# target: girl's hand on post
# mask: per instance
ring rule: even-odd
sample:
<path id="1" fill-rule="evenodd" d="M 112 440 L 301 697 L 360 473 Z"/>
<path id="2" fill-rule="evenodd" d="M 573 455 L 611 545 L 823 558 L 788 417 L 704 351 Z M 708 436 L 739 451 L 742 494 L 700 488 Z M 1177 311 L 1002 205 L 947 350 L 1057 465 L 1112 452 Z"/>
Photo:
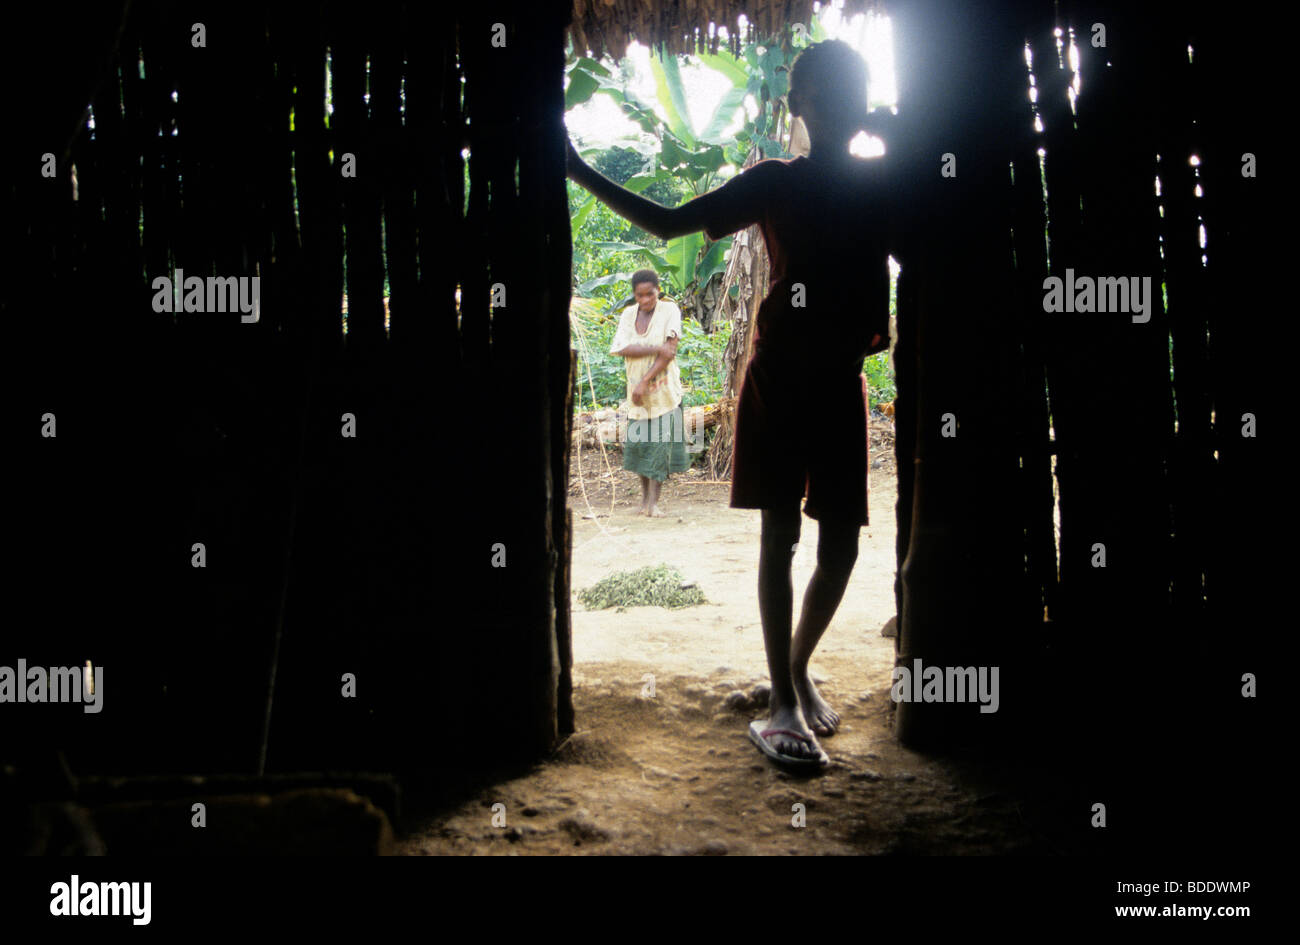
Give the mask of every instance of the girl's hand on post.
<path id="1" fill-rule="evenodd" d="M 577 182 L 581 169 L 585 169 L 585 164 L 573 145 L 572 140 L 566 135 L 566 175 Z"/>

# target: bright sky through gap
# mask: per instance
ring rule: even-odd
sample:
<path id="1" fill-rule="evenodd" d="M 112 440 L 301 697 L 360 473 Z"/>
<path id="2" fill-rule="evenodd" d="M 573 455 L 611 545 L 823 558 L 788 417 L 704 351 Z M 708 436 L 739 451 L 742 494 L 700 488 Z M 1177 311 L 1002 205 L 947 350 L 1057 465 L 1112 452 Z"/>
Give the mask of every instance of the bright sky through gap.
<path id="1" fill-rule="evenodd" d="M 897 104 L 891 23 L 887 17 L 859 14 L 846 21 L 837 7 L 823 6 L 819 16 L 827 37 L 844 40 L 861 53 L 871 71 L 870 107 L 889 107 Z M 609 95 L 596 94 L 590 100 L 566 113 L 566 124 L 581 148 L 635 147 L 644 152 L 657 147 L 657 143 L 624 115 Z M 731 87 L 728 79 L 711 69 L 696 63 L 681 65 L 680 70 L 685 91 L 690 124 L 697 131 L 702 130 L 724 93 Z M 667 118 L 658 104 L 648 47 L 636 42 L 629 44 L 627 52 L 633 77 L 630 89 L 645 102 L 653 105 L 662 118 Z M 879 140 L 860 133 L 850 144 L 852 153 L 865 157 L 883 154 L 883 145 Z M 751 96 L 746 98 L 745 109 L 752 118 L 757 114 L 757 103 Z M 728 132 L 735 132 L 742 125 L 739 114 Z M 617 73 L 617 66 L 606 60 L 605 64 Z M 719 35 L 725 39 L 728 31 L 719 27 Z"/>

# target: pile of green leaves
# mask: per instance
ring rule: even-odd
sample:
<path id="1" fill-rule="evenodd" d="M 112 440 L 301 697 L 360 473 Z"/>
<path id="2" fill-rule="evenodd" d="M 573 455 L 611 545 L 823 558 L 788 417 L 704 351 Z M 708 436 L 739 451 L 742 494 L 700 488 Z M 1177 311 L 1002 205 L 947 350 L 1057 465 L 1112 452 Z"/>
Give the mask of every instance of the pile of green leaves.
<path id="1" fill-rule="evenodd" d="M 657 606 L 674 609 L 706 603 L 703 593 L 697 586 L 683 587 L 682 577 L 677 570 L 666 565 L 661 565 L 628 572 L 620 572 L 605 578 L 592 587 L 578 592 L 579 601 L 589 610 L 605 609 L 610 607 Z"/>

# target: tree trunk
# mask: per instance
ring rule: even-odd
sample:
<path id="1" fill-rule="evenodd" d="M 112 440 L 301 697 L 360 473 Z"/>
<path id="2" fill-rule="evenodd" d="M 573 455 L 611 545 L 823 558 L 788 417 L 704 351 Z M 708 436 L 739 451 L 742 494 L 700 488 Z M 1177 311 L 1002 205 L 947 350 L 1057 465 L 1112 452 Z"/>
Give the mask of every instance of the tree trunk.
<path id="1" fill-rule="evenodd" d="M 733 329 L 723 357 L 728 372 L 723 396 L 733 397 L 738 395 L 753 348 L 753 324 L 758 308 L 768 291 L 770 279 L 770 261 L 760 227 L 754 225 L 735 235 L 730 259 L 719 290 L 721 316 L 732 321 Z M 796 156 L 807 155 L 808 139 L 801 119 L 795 118 L 790 124 L 783 146 Z M 760 148 L 753 147 L 747 157 L 742 172 L 764 158 Z M 779 128 L 783 118 L 782 109 L 779 105 L 773 119 Z"/>
<path id="2" fill-rule="evenodd" d="M 770 263 L 759 227 L 754 225 L 736 235 L 724 282 L 721 306 L 724 317 L 732 320 L 732 333 L 723 354 L 727 375 L 724 396 L 734 396 L 738 394 L 753 347 L 753 323 L 758 307 L 767 291 L 770 273 Z"/>

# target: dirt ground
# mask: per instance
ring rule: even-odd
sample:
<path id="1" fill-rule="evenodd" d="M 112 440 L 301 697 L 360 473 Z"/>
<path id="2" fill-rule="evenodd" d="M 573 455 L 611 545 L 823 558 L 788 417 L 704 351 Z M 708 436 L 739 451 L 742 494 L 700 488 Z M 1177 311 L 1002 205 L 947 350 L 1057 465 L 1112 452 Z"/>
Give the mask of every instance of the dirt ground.
<path id="1" fill-rule="evenodd" d="M 521 777 L 494 786 L 416 829 L 400 845 L 404 854 L 726 854 L 1053 853 L 1050 842 L 1025 821 L 1018 801 L 978 770 L 911 752 L 896 743 L 889 692 L 895 644 L 880 631 L 894 613 L 896 477 L 883 432 L 873 438 L 869 527 L 862 529 L 858 559 L 847 594 L 813 661 L 814 680 L 843 719 L 839 733 L 822 740 L 833 765 L 820 775 L 791 775 L 774 767 L 745 737 L 749 719 L 764 716 L 767 676 L 755 590 L 760 512 L 728 508 L 728 484 L 709 481 L 699 468 L 672 477 L 664 487 L 659 520 L 636 516 L 640 487 L 613 450 L 608 471 L 599 452 L 584 450 L 582 476 L 574 475 L 568 499 L 575 515 L 572 562 L 575 732 L 552 758 Z M 575 593 L 615 571 L 667 563 L 700 585 L 709 603 L 678 610 L 645 607 L 586 612 Z M 806 518 L 793 566 L 797 608 L 815 564 L 816 523 Z"/>

